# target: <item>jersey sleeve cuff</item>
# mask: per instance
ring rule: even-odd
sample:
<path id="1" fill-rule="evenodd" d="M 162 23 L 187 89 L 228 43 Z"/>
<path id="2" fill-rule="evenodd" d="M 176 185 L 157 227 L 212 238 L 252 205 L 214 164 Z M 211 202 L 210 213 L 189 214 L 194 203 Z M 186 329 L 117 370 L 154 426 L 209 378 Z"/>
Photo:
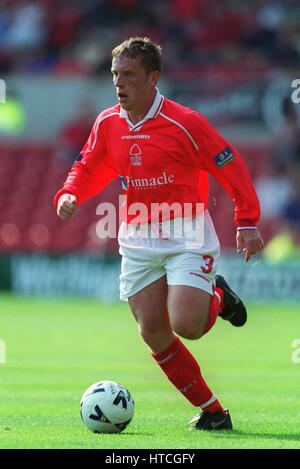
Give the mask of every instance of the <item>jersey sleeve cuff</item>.
<path id="1" fill-rule="evenodd" d="M 71 194 L 75 195 L 71 190 L 65 189 L 60 189 L 62 190 L 58 191 L 54 198 L 54 204 L 57 209 L 57 205 L 59 200 L 62 195 L 67 194 Z"/>
<path id="2" fill-rule="evenodd" d="M 242 220 L 237 222 L 237 229 L 257 229 L 256 223 L 250 220 Z"/>
<path id="3" fill-rule="evenodd" d="M 244 226 L 240 227 L 241 226 L 237 227 L 237 230 L 243 230 L 250 229 L 255 230 L 258 228 L 255 226 Z"/>

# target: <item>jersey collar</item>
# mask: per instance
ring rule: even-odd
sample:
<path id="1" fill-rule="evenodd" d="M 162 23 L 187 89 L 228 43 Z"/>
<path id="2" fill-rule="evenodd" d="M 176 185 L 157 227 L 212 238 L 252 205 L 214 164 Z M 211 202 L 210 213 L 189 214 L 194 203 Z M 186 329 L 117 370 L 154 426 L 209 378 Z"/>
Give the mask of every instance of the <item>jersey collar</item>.
<path id="1" fill-rule="evenodd" d="M 135 124 L 132 123 L 129 118 L 127 111 L 122 108 L 120 110 L 120 118 L 125 118 L 126 121 L 130 129 L 130 131 L 138 131 L 143 124 L 148 120 L 152 118 L 156 118 L 160 111 L 164 100 L 164 98 L 160 93 L 157 87 L 156 89 L 156 94 L 153 102 L 148 112 L 144 118 L 139 122 Z"/>

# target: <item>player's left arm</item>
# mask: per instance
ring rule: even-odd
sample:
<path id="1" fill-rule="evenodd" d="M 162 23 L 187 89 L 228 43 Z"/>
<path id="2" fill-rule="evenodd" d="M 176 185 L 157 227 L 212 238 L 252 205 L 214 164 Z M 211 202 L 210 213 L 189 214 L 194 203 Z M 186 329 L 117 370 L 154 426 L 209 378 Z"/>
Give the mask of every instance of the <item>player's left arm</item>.
<path id="1" fill-rule="evenodd" d="M 253 228 L 255 229 L 249 228 L 251 229 L 243 228 L 244 229 L 238 228 L 237 230 L 236 239 L 237 253 L 245 252 L 245 260 L 247 263 L 251 256 L 262 250 L 264 246 L 264 242 L 259 231 L 257 227 Z"/>
<path id="2" fill-rule="evenodd" d="M 236 241 L 237 253 L 245 252 L 245 261 L 248 262 L 251 256 L 263 249 L 264 243 L 257 225 L 260 215 L 260 206 L 258 198 L 246 166 L 238 152 L 232 146 L 227 146 L 235 157 L 222 167 L 213 167 L 212 173 L 217 180 L 226 190 L 231 196 L 235 205 L 235 215 L 234 219 L 237 226 Z M 219 158 L 214 156 L 214 163 Z"/>
<path id="3" fill-rule="evenodd" d="M 238 253 L 244 252 L 246 263 L 251 256 L 263 249 L 264 243 L 260 233 L 256 225 L 260 216 L 260 206 L 259 201 L 247 168 L 242 158 L 234 147 L 229 144 L 210 124 L 204 117 L 199 124 L 198 131 L 200 130 L 201 140 L 199 140 L 199 149 L 201 162 L 206 170 L 222 185 L 232 198 L 235 206 L 235 215 L 234 219 L 237 226 L 237 231 L 236 240 Z"/>

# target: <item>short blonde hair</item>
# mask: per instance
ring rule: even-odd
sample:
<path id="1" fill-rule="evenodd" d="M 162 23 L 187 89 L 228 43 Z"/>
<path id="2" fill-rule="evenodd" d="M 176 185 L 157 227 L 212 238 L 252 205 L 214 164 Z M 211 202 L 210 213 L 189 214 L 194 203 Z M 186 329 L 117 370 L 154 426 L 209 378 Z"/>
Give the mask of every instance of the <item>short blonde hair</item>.
<path id="1" fill-rule="evenodd" d="M 154 71 L 158 71 L 161 72 L 162 68 L 161 46 L 152 42 L 149 38 L 145 37 L 144 38 L 138 37 L 132 37 L 115 47 L 112 51 L 112 58 L 116 58 L 127 57 L 139 59 L 147 74 Z"/>

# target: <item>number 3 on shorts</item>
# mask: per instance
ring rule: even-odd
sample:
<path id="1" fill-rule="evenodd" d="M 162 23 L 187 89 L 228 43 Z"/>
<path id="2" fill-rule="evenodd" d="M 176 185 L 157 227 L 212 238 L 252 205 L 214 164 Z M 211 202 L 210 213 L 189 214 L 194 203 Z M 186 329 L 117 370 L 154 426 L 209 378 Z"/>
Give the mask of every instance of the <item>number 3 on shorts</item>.
<path id="1" fill-rule="evenodd" d="M 202 256 L 202 257 L 205 262 L 204 266 L 201 266 L 201 271 L 202 269 L 203 273 L 207 273 L 206 274 L 211 272 L 213 267 L 214 260 L 213 256 L 209 255 L 207 255 Z"/>

